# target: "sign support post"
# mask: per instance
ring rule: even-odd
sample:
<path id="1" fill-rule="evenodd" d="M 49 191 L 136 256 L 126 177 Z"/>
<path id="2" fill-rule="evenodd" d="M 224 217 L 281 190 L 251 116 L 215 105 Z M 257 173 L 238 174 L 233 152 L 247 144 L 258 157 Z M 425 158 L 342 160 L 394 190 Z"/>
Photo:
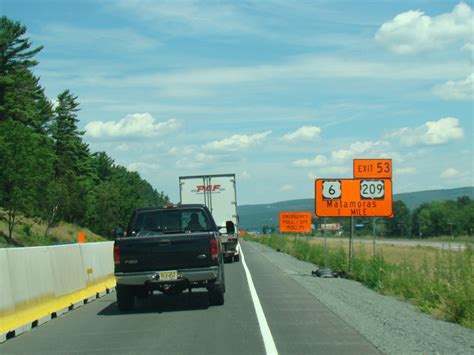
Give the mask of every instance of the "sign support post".
<path id="1" fill-rule="evenodd" d="M 327 236 L 325 231 L 323 228 L 324 244 L 324 268 L 327 269 Z M 324 222 L 326 225 L 327 218 L 326 219 L 325 217 Z"/>
<path id="2" fill-rule="evenodd" d="M 392 159 L 354 159 L 353 164 L 353 178 L 328 178 L 315 180 L 315 217 L 350 217 L 349 256 L 348 264 L 349 274 L 352 270 L 352 260 L 354 256 L 354 216 L 360 218 L 364 217 L 385 217 L 389 218 L 393 217 L 392 172 Z M 376 218 L 373 221 L 373 250 L 375 258 L 376 231 Z M 325 264 L 327 263 L 326 248 L 326 237 L 325 240 Z"/>
<path id="3" fill-rule="evenodd" d="M 373 217 L 373 254 L 374 258 L 376 254 L 376 223 L 377 217 Z"/>
<path id="4" fill-rule="evenodd" d="M 353 247 L 352 249 L 353 230 L 353 218 L 351 215 L 350 220 L 350 228 L 349 245 L 349 272 L 351 272 L 352 256 Z"/>

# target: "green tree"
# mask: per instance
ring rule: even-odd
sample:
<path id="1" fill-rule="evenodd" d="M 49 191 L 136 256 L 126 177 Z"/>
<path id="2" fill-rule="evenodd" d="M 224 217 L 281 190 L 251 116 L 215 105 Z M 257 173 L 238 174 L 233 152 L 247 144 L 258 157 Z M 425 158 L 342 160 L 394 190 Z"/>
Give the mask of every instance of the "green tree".
<path id="1" fill-rule="evenodd" d="M 474 201 L 468 196 L 460 196 L 462 197 L 458 197 L 456 201 L 459 207 L 463 207 L 468 206 Z"/>
<path id="2" fill-rule="evenodd" d="M 56 177 L 63 177 L 71 173 L 76 173 L 80 164 L 78 161 L 80 159 L 79 154 L 81 148 L 83 132 L 78 130 L 77 123 L 78 123 L 77 112 L 79 111 L 77 97 L 71 94 L 69 90 L 65 90 L 57 96 L 58 104 L 55 110 L 54 115 L 53 122 L 50 128 L 51 135 L 54 142 L 54 148 L 57 158 L 55 166 L 55 171 Z"/>
<path id="3" fill-rule="evenodd" d="M 84 133 L 78 129 L 79 100 L 67 89 L 57 96 L 58 106 L 53 110 L 50 100 L 46 96 L 38 78 L 30 71 L 39 62 L 33 58 L 43 47 L 32 48 L 30 40 L 25 37 L 26 27 L 2 15 L 0 21 L 0 205 L 7 210 L 10 241 L 18 212 L 34 216 L 40 216 L 47 221 L 46 237 L 54 224 L 61 220 L 85 225 L 102 234 L 107 235 L 109 231 L 119 224 L 125 225 L 131 213 L 135 208 L 150 205 L 161 205 L 169 202 L 168 197 L 162 192 L 158 192 L 136 172 L 131 172 L 115 163 L 105 152 L 91 153 L 89 147 L 82 139 Z"/>
<path id="4" fill-rule="evenodd" d="M 124 167 L 115 164 L 112 158 L 108 157 L 105 152 L 101 152 L 92 154 L 92 164 L 96 170 L 95 174 L 97 181 L 94 196 L 95 200 L 88 220 L 88 224 L 94 231 L 105 236 L 112 236 L 114 228 L 120 225 L 125 226 L 133 210 L 139 207 L 154 205 L 163 205 L 170 202 L 168 197 L 162 193 L 158 193 L 149 183 L 142 179 L 138 173 L 128 171 Z"/>
<path id="5" fill-rule="evenodd" d="M 37 80 L 28 69 L 38 64 L 36 60 L 32 59 L 38 52 L 42 50 L 42 46 L 32 49 L 29 39 L 24 37 L 26 31 L 26 27 L 15 21 L 10 20 L 5 15 L 0 18 L 0 123 L 9 118 L 15 118 L 15 116 L 21 116 L 22 122 L 26 115 L 31 117 L 31 106 L 35 106 L 34 102 L 38 100 L 42 101 L 43 99 L 38 97 L 42 92 Z M 22 102 L 16 103 L 14 99 L 23 99 Z M 33 101 L 25 106 L 24 100 Z M 20 91 L 24 96 L 19 95 Z M 26 90 L 28 95 L 24 95 Z"/>
<path id="6" fill-rule="evenodd" d="M 92 164 L 96 172 L 97 177 L 100 181 L 104 181 L 109 180 L 112 176 L 114 169 L 114 160 L 108 156 L 105 152 L 101 151 L 102 152 L 97 152 L 92 154 L 91 159 L 92 157 Z"/>
<path id="7" fill-rule="evenodd" d="M 470 197 L 466 196 L 462 196 L 457 198 L 456 204 L 458 209 L 457 217 L 455 221 L 456 230 L 458 234 L 472 235 L 474 231 L 474 201 Z"/>
<path id="8" fill-rule="evenodd" d="M 54 166 L 56 182 L 56 187 L 51 190 L 50 205 L 48 209 L 48 220 L 54 221 L 53 215 L 72 223 L 85 223 L 87 216 L 87 210 L 93 198 L 91 194 L 94 186 L 94 170 L 88 145 L 82 141 L 83 132 L 78 129 L 78 119 L 79 103 L 76 97 L 68 89 L 59 94 L 57 99 L 58 103 L 50 129 L 56 158 Z"/>
<path id="9" fill-rule="evenodd" d="M 6 118 L 15 120 L 21 122 L 26 126 L 33 128 L 37 133 L 45 133 L 52 117 L 52 105 L 45 95 L 44 90 L 39 83 L 39 79 L 34 76 L 28 69 L 18 69 L 11 76 L 15 80 L 4 93 L 3 111 Z"/>
<path id="10" fill-rule="evenodd" d="M 413 235 L 415 235 L 419 238 L 423 238 L 428 236 L 429 224 L 429 214 L 428 210 L 429 204 L 427 203 L 422 203 L 419 207 L 415 209 L 412 215 L 413 229 Z"/>
<path id="11" fill-rule="evenodd" d="M 52 158 L 51 151 L 47 145 L 44 137 L 34 132 L 20 123 L 12 120 L 8 120 L 0 123 L 0 164 L 0 197 L 1 205 L 7 210 L 8 238 L 12 242 L 12 234 L 18 212 L 33 214 L 37 211 L 36 206 L 36 201 L 40 196 L 41 188 L 46 185 L 52 176 Z"/>
<path id="12" fill-rule="evenodd" d="M 463 221 L 462 219 L 463 230 L 467 235 L 472 236 L 474 233 L 474 201 L 471 200 L 471 202 L 463 208 Z"/>
<path id="13" fill-rule="evenodd" d="M 463 196 L 454 201 L 433 201 L 429 203 L 425 203 L 420 206 L 414 211 L 413 216 L 414 228 L 417 233 L 423 237 L 436 236 L 449 236 L 470 235 L 474 227 L 474 202 L 468 196 Z"/>
<path id="14" fill-rule="evenodd" d="M 451 218 L 452 211 L 448 211 L 447 207 L 444 201 L 434 201 L 429 204 L 428 210 L 429 214 L 429 231 L 432 236 L 450 235 L 449 223 L 452 223 Z"/>
<path id="15" fill-rule="evenodd" d="M 398 200 L 393 202 L 393 207 L 394 217 L 389 219 L 385 219 L 385 226 L 387 234 L 391 236 L 409 237 L 411 234 L 411 217 L 409 209 L 403 201 Z"/>

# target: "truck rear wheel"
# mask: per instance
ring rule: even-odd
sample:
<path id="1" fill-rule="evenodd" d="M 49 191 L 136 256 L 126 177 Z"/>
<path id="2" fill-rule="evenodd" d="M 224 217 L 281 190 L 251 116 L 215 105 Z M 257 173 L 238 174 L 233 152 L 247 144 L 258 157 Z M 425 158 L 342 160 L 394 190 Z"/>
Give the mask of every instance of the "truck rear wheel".
<path id="1" fill-rule="evenodd" d="M 223 305 L 224 303 L 224 291 L 223 287 L 219 285 L 211 289 L 209 289 L 208 293 L 209 301 L 211 305 Z"/>
<path id="2" fill-rule="evenodd" d="M 133 288 L 129 286 L 121 285 L 117 285 L 116 289 L 117 305 L 120 311 L 128 311 L 133 309 L 134 304 L 135 300 L 135 296 Z"/>
<path id="3" fill-rule="evenodd" d="M 238 255 L 234 255 L 233 260 L 235 262 L 239 262 L 240 258 L 240 257 L 239 253 Z"/>

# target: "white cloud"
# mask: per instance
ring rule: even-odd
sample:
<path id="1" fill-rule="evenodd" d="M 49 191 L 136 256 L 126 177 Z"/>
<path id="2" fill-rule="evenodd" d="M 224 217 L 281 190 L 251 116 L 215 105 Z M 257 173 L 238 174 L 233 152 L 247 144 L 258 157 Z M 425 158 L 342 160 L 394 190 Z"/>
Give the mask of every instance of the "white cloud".
<path id="1" fill-rule="evenodd" d="M 251 178 L 251 174 L 249 172 L 245 171 L 243 171 L 239 176 L 239 178 L 247 180 Z"/>
<path id="2" fill-rule="evenodd" d="M 329 79 L 333 80 L 341 78 L 380 80 L 388 79 L 397 81 L 406 80 L 446 80 L 468 76 L 472 71 L 472 65 L 470 61 L 461 59 L 443 61 L 439 63 L 415 62 L 409 64 L 396 61 L 363 60 L 355 58 L 348 62 L 344 57 L 331 56 L 308 55 L 294 57 L 280 63 L 272 64 L 262 64 L 246 66 L 196 67 L 192 69 L 181 69 L 137 75 L 134 74 L 117 78 L 114 71 L 106 70 L 90 72 L 86 63 L 79 62 L 76 67 L 85 68 L 77 78 L 63 77 L 75 84 L 97 87 L 122 88 L 138 87 L 143 88 L 153 88 L 166 95 L 188 97 L 208 96 L 215 93 L 217 89 L 231 85 L 260 84 L 274 83 L 280 81 L 308 81 L 322 79 Z M 48 70 L 48 75 L 54 75 L 54 68 Z"/>
<path id="3" fill-rule="evenodd" d="M 396 168 L 394 169 L 394 173 L 398 175 L 411 175 L 416 174 L 417 171 L 416 168 L 412 167 L 407 167 L 403 168 Z"/>
<path id="4" fill-rule="evenodd" d="M 128 51 L 136 54 L 136 51 L 140 51 L 154 49 L 161 46 L 161 42 L 155 37 L 148 37 L 130 28 L 93 28 L 81 27 L 59 24 L 53 24 L 45 27 L 44 33 L 34 34 L 34 38 L 41 42 L 46 42 L 50 49 L 53 45 L 60 47 L 74 42 L 76 48 L 81 48 L 87 50 L 113 51 L 115 53 L 123 52 L 124 43 L 126 43 Z"/>
<path id="5" fill-rule="evenodd" d="M 464 132 L 463 128 L 459 127 L 459 122 L 458 118 L 448 117 L 447 118 L 443 118 L 437 121 L 429 121 L 419 127 L 413 128 L 405 127 L 397 130 L 387 136 L 388 138 L 397 139 L 402 146 L 410 147 L 418 144 L 431 145 L 437 145 L 447 143 L 451 141 L 462 139 L 464 136 Z"/>
<path id="6" fill-rule="evenodd" d="M 399 163 L 403 163 L 405 161 L 405 157 L 404 156 L 397 152 L 392 151 L 390 152 L 383 152 L 377 155 L 378 158 L 385 159 L 391 159 L 395 162 Z"/>
<path id="7" fill-rule="evenodd" d="M 307 175 L 307 177 L 311 180 L 313 180 L 317 178 L 334 178 L 339 177 L 343 178 L 348 176 L 352 171 L 352 167 L 344 166 L 327 166 L 329 167 L 324 167 L 318 170 L 317 174 L 313 171 L 310 171 Z"/>
<path id="8" fill-rule="evenodd" d="M 186 97 L 189 98 L 197 98 L 215 96 L 216 92 L 212 90 L 204 89 L 200 87 L 198 88 L 182 86 L 168 86 L 161 89 L 159 93 L 161 97 L 180 98 Z"/>
<path id="9" fill-rule="evenodd" d="M 410 151 L 404 155 L 404 156 L 400 162 L 402 164 L 405 160 L 405 156 L 407 160 L 418 160 L 419 158 L 423 158 L 424 160 L 428 159 L 428 155 L 432 154 L 432 148 L 426 147 L 422 147 L 415 150 L 416 149 L 410 149 Z"/>
<path id="10" fill-rule="evenodd" d="M 325 156 L 321 155 L 317 155 L 314 159 L 305 159 L 297 160 L 293 162 L 293 165 L 299 167 L 317 167 L 326 165 L 328 160 Z"/>
<path id="11" fill-rule="evenodd" d="M 352 144 L 351 143 L 350 149 L 354 151 L 356 153 L 363 153 L 371 149 L 371 148 L 383 145 L 385 145 L 385 143 L 380 141 L 375 142 L 371 141 L 367 141 L 363 142 L 356 142 Z"/>
<path id="12" fill-rule="evenodd" d="M 335 160 L 339 160 L 341 161 L 346 160 L 353 156 L 354 152 L 352 150 L 346 149 L 342 149 L 332 152 L 332 159 Z"/>
<path id="13" fill-rule="evenodd" d="M 318 167 L 318 175 L 311 171 L 308 175 L 309 179 L 313 179 L 317 176 L 327 177 L 338 176 L 345 176 L 352 171 L 352 164 L 348 164 L 346 161 L 351 158 L 361 158 L 359 155 L 370 152 L 371 157 L 379 156 L 384 153 L 378 153 L 379 149 L 387 147 L 389 144 L 383 141 L 358 141 L 350 145 L 348 149 L 342 149 L 331 152 L 331 160 L 322 155 L 318 155 L 311 159 L 304 159 L 293 161 L 294 166 L 306 168 L 313 167 Z"/>
<path id="14" fill-rule="evenodd" d="M 220 161 L 220 158 L 217 156 L 209 154 L 202 152 L 202 148 L 196 145 L 190 145 L 186 146 L 179 146 L 173 147 L 168 151 L 168 155 L 172 156 L 175 162 L 175 166 L 179 169 L 186 170 L 190 170 L 203 168 L 211 165 Z"/>
<path id="15" fill-rule="evenodd" d="M 473 57 L 474 55 L 474 43 L 470 42 L 468 43 L 467 43 L 460 49 L 467 52 L 470 52 Z"/>
<path id="16" fill-rule="evenodd" d="M 443 84 L 435 86 L 433 89 L 433 93 L 438 96 L 445 100 L 452 101 L 470 101 L 474 100 L 474 72 L 464 80 L 454 81 L 449 81 Z"/>
<path id="17" fill-rule="evenodd" d="M 321 132 L 321 128 L 314 126 L 302 126 L 302 127 L 293 132 L 284 135 L 282 138 L 285 141 L 305 140 L 307 141 L 319 138 Z"/>
<path id="18" fill-rule="evenodd" d="M 204 145 L 204 149 L 214 151 L 233 152 L 250 148 L 255 146 L 263 142 L 271 133 L 271 131 L 267 131 L 251 135 L 241 135 L 237 134 L 230 137 L 208 143 L 209 144 Z"/>
<path id="19" fill-rule="evenodd" d="M 174 35 L 179 35 L 226 34 L 230 34 L 255 33 L 259 24 L 257 20 L 245 14 L 238 5 L 231 2 L 200 2 L 191 0 L 179 1 L 160 1 L 138 0 L 131 1 L 127 0 L 118 0 L 110 3 L 129 14 L 133 14 L 161 31 L 165 31 Z"/>
<path id="20" fill-rule="evenodd" d="M 448 168 L 441 173 L 440 177 L 444 179 L 447 179 L 459 176 L 460 172 L 454 168 Z"/>
<path id="21" fill-rule="evenodd" d="M 85 126 L 86 136 L 93 138 L 99 138 L 103 139 L 112 138 L 135 137 L 152 137 L 172 131 L 180 127 L 180 123 L 175 119 L 171 119 L 164 122 L 156 122 L 155 118 L 150 113 L 137 113 L 128 115 L 124 118 L 118 121 L 94 121 L 90 122 Z"/>
<path id="22" fill-rule="evenodd" d="M 348 167 L 349 166 L 332 166 L 330 167 L 326 167 L 322 169 L 321 168 L 321 173 L 326 176 L 342 176 L 347 174 L 352 171 L 352 166 Z"/>
<path id="23" fill-rule="evenodd" d="M 117 151 L 122 152 L 128 152 L 130 150 L 130 146 L 126 143 L 122 143 L 118 145 L 113 148 Z"/>
<path id="24" fill-rule="evenodd" d="M 421 11 L 409 11 L 399 14 L 393 19 L 383 24 L 378 30 L 375 35 L 375 40 L 390 51 L 399 54 L 412 54 L 429 50 L 442 48 L 451 43 L 454 43 L 471 40 L 472 36 L 474 23 L 473 20 L 474 13 L 470 6 L 462 2 L 455 6 L 451 13 L 447 13 L 432 17 L 426 15 Z"/>
<path id="25" fill-rule="evenodd" d="M 336 161 L 344 161 L 350 158 L 354 158 L 361 154 L 366 153 L 375 149 L 376 148 L 384 147 L 388 145 L 388 142 L 378 141 L 366 141 L 362 142 L 358 141 L 350 145 L 349 149 L 343 149 L 332 152 L 332 159 Z"/>
<path id="26" fill-rule="evenodd" d="M 142 162 L 135 162 L 128 165 L 127 168 L 130 171 L 142 172 L 145 171 L 150 171 L 154 172 L 160 170 L 160 165 L 158 164 Z"/>
<path id="27" fill-rule="evenodd" d="M 193 170 L 205 167 L 210 165 L 216 162 L 217 160 L 215 156 L 199 152 L 195 152 L 190 156 L 184 156 L 177 160 L 175 163 L 176 168 L 184 170 Z"/>
<path id="28" fill-rule="evenodd" d="M 173 146 L 175 147 L 171 147 L 168 151 L 168 154 L 178 157 L 181 157 L 187 155 L 192 155 L 194 152 L 199 151 L 199 147 L 195 146 Z"/>
<path id="29" fill-rule="evenodd" d="M 279 190 L 280 191 L 282 192 L 291 191 L 295 189 L 293 185 L 288 184 L 284 184 L 286 185 L 281 186 Z"/>

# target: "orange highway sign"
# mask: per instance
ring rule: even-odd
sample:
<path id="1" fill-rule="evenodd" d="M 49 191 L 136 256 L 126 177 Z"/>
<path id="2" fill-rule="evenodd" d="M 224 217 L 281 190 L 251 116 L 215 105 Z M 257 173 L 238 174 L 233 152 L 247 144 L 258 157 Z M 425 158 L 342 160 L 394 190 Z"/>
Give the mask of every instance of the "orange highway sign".
<path id="1" fill-rule="evenodd" d="M 354 216 L 389 217 L 393 217 L 392 194 L 392 183 L 391 179 L 315 179 L 315 213 L 316 217 L 349 217 Z"/>
<path id="2" fill-rule="evenodd" d="M 356 179 L 368 179 L 366 178 L 375 179 L 392 179 L 392 159 L 353 159 L 353 177 Z"/>
<path id="3" fill-rule="evenodd" d="M 290 232 L 295 233 L 300 233 L 311 232 L 311 212 L 280 212 L 280 233 Z"/>

